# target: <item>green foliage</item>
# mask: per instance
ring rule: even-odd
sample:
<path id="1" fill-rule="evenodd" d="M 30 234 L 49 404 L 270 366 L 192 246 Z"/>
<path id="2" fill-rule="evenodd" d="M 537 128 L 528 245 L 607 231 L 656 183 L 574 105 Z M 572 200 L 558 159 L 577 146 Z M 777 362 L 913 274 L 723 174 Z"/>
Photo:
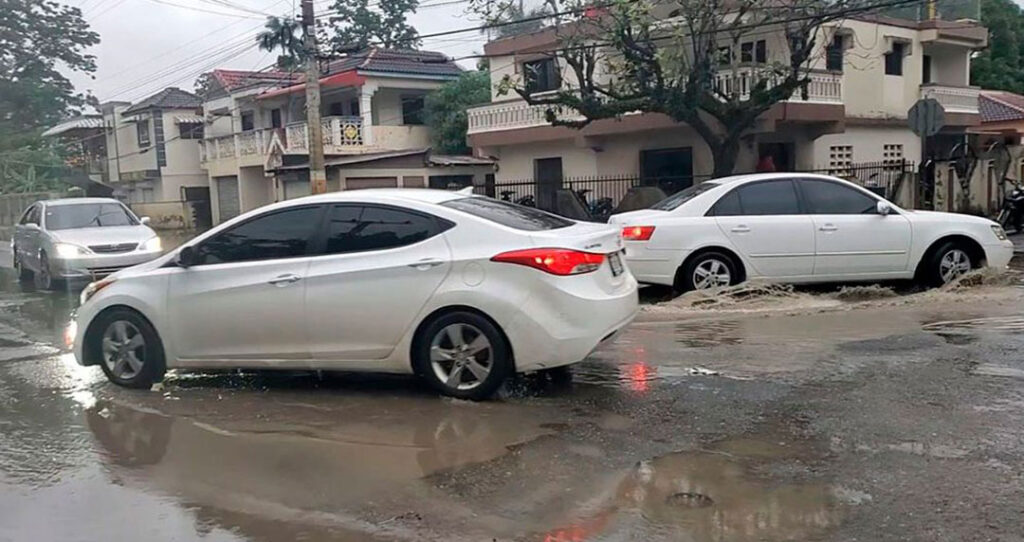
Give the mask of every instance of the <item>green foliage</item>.
<path id="1" fill-rule="evenodd" d="M 280 51 L 276 64 L 279 69 L 286 70 L 295 70 L 301 67 L 306 59 L 306 52 L 300 23 L 295 19 L 288 17 L 268 17 L 263 30 L 257 35 L 256 40 L 260 49 L 269 52 Z"/>
<path id="2" fill-rule="evenodd" d="M 496 39 L 534 32 L 544 27 L 544 19 L 538 18 L 550 15 L 552 8 L 547 4 L 527 9 L 521 2 L 511 2 L 504 5 L 502 10 L 496 12 L 488 19 L 488 24 L 503 24 L 494 28 L 492 37 Z"/>
<path id="3" fill-rule="evenodd" d="M 490 74 L 484 71 L 465 72 L 456 80 L 447 83 L 427 96 L 425 103 L 425 123 L 431 128 L 435 151 L 447 154 L 468 154 L 470 150 L 467 145 L 466 140 L 468 125 L 466 110 L 470 107 L 490 102 Z"/>
<path id="4" fill-rule="evenodd" d="M 0 194 L 23 192 L 36 192 L 62 190 L 67 189 L 67 185 L 60 181 L 66 176 L 67 169 L 62 158 L 65 150 L 54 146 L 44 144 L 36 148 L 29 147 L 8 151 L 0 156 Z"/>
<path id="5" fill-rule="evenodd" d="M 389 0 L 382 2 L 363 0 L 336 0 L 331 8 L 335 13 L 329 20 L 334 35 L 329 36 L 331 46 L 334 51 L 345 52 L 364 49 L 370 46 L 379 46 L 387 48 L 416 49 L 420 43 L 417 30 L 407 23 L 407 16 L 416 12 L 420 0 Z"/>
<path id="6" fill-rule="evenodd" d="M 990 30 L 990 43 L 987 49 L 972 59 L 971 72 L 971 83 L 987 89 L 1002 90 L 1024 94 L 1024 12 L 1013 0 L 982 0 L 982 23 Z"/>
<path id="7" fill-rule="evenodd" d="M 75 92 L 72 84 L 61 72 L 73 71 L 91 73 L 96 70 L 95 57 L 84 52 L 88 47 L 99 43 L 99 35 L 89 30 L 79 8 L 60 4 L 51 0 L 0 0 L 0 152 L 36 143 L 41 132 L 47 127 L 76 112 L 89 103 L 89 95 Z"/>

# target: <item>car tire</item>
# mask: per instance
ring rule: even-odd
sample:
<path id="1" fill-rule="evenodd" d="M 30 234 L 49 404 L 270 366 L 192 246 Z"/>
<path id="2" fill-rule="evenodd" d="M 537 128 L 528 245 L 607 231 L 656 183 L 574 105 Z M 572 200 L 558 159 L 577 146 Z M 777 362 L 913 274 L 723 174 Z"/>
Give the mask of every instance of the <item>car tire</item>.
<path id="1" fill-rule="evenodd" d="M 676 282 L 676 288 L 681 293 L 697 290 L 701 290 L 734 285 L 739 282 L 739 274 L 735 263 L 729 255 L 718 251 L 709 251 L 700 254 L 689 261 L 681 268 L 681 274 Z"/>
<path id="2" fill-rule="evenodd" d="M 34 278 L 33 272 L 25 267 L 18 253 L 18 249 L 14 246 L 12 253 L 13 266 L 19 281 L 26 282 Z"/>
<path id="3" fill-rule="evenodd" d="M 164 352 L 159 335 L 150 323 L 136 311 L 129 309 L 114 309 L 100 315 L 90 327 L 90 333 L 86 344 L 89 354 L 89 358 L 97 360 L 107 378 L 113 383 L 123 387 L 139 389 L 148 389 L 155 383 L 162 381 L 166 370 Z"/>
<path id="4" fill-rule="evenodd" d="M 52 290 L 55 286 L 55 280 L 52 276 L 52 272 L 47 255 L 45 252 L 40 254 L 39 261 L 39 267 L 37 271 L 33 273 L 33 277 L 36 288 L 40 290 Z"/>
<path id="5" fill-rule="evenodd" d="M 415 341 L 412 354 L 413 370 L 432 387 L 442 394 L 460 399 L 479 400 L 490 398 L 514 372 L 511 350 L 504 336 L 491 321 L 476 313 L 464 311 L 446 313 L 433 318 L 422 327 Z"/>
<path id="6" fill-rule="evenodd" d="M 933 287 L 940 287 L 945 285 L 973 269 L 978 262 L 973 261 L 970 250 L 961 243 L 950 241 L 943 244 L 928 257 L 923 272 L 923 280 L 926 285 Z"/>

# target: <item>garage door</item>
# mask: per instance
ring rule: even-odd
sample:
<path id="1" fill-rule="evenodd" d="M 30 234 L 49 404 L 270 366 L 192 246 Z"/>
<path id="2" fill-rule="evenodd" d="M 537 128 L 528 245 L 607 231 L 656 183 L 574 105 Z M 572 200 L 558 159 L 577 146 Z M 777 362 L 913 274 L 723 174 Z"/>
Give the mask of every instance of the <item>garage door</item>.
<path id="1" fill-rule="evenodd" d="M 297 181 L 287 181 L 283 183 L 284 193 L 284 198 L 285 200 L 311 195 L 311 186 L 309 182 L 304 180 Z"/>
<path id="2" fill-rule="evenodd" d="M 233 177 L 216 178 L 217 196 L 220 223 L 228 220 L 238 215 L 240 210 L 238 179 Z"/>

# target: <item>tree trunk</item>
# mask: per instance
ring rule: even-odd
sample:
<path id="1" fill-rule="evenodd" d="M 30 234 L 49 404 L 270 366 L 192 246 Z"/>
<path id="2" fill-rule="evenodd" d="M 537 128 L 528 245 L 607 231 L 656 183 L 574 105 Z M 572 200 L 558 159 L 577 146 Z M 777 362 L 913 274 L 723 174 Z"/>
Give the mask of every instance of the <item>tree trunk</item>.
<path id="1" fill-rule="evenodd" d="M 719 143 L 715 144 L 708 144 L 711 148 L 713 163 L 713 168 L 712 177 L 715 178 L 727 177 L 733 174 L 739 151 L 739 141 L 738 137 L 727 137 Z"/>

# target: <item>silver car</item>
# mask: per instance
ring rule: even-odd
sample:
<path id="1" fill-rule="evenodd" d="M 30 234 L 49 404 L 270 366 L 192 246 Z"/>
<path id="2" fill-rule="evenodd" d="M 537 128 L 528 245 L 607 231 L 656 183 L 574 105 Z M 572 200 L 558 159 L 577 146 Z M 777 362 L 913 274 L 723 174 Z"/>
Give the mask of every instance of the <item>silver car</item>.
<path id="1" fill-rule="evenodd" d="M 16 227 L 11 241 L 14 266 L 22 280 L 34 279 L 38 288 L 52 289 L 57 281 L 94 280 L 125 268 L 150 261 L 162 253 L 161 240 L 148 225 L 148 217 L 138 218 L 118 200 L 104 198 L 76 198 L 40 201 L 33 204 L 25 211 Z"/>

